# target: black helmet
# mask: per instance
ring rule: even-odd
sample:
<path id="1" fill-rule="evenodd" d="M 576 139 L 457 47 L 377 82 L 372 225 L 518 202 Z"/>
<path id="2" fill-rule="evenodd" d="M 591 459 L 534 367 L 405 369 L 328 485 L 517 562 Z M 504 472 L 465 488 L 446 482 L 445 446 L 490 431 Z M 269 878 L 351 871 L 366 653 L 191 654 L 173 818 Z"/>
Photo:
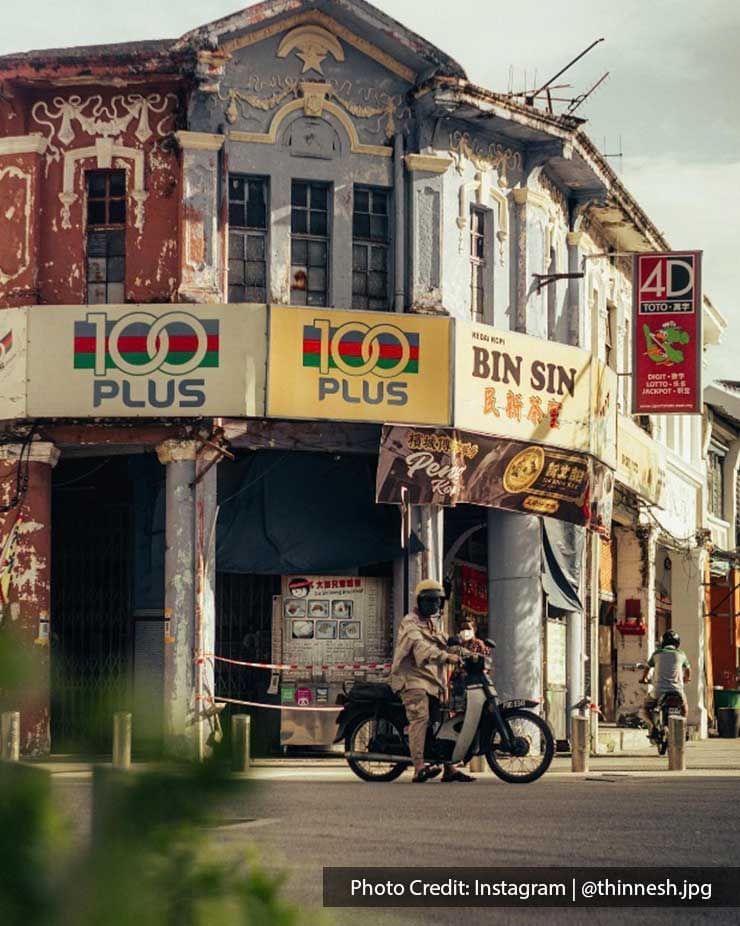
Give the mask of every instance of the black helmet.
<path id="1" fill-rule="evenodd" d="M 415 594 L 418 608 L 423 617 L 429 617 L 441 611 L 445 600 L 445 593 L 443 585 L 435 580 L 427 579 L 419 582 L 416 587 Z"/>
<path id="2" fill-rule="evenodd" d="M 671 647 L 680 648 L 680 637 L 674 630 L 668 630 L 663 633 L 661 644 L 664 647 Z"/>

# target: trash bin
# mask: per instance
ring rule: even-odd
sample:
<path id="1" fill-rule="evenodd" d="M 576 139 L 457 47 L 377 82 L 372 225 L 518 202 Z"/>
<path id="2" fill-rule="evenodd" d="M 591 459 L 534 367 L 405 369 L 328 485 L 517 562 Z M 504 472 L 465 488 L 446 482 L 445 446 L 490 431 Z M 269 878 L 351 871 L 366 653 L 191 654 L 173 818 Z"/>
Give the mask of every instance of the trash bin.
<path id="1" fill-rule="evenodd" d="M 740 734 L 740 708 L 723 707 L 718 710 L 718 732 L 720 737 L 725 738 L 737 738 Z"/>
<path id="2" fill-rule="evenodd" d="M 714 700 L 715 706 L 718 710 L 725 707 L 732 708 L 740 708 L 740 690 L 714 687 Z"/>

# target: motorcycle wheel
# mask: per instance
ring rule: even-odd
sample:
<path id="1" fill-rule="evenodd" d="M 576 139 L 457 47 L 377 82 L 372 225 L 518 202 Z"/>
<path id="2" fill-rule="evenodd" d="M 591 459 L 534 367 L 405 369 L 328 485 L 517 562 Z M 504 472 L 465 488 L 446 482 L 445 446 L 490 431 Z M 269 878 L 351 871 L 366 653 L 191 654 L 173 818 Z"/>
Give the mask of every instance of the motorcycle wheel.
<path id="1" fill-rule="evenodd" d="M 518 709 L 506 712 L 505 719 L 510 726 L 515 742 L 514 752 L 504 751 L 501 747 L 501 736 L 498 730 L 494 730 L 491 742 L 486 745 L 485 754 L 489 767 L 499 778 L 508 783 L 530 783 L 541 777 L 548 769 L 554 756 L 555 746 L 553 735 L 546 721 L 539 716 L 527 710 Z"/>
<path id="2" fill-rule="evenodd" d="M 658 746 L 658 750 L 660 757 L 666 754 L 668 747 L 668 738 L 666 732 L 661 732 L 661 737 Z"/>
<path id="3" fill-rule="evenodd" d="M 386 735 L 392 735 L 399 743 L 403 743 L 402 733 L 392 721 L 382 718 L 377 720 L 373 717 L 367 717 L 359 720 L 348 732 L 345 741 L 345 752 L 371 752 L 370 745 L 380 732 Z M 369 761 L 359 760 L 347 757 L 347 761 L 352 771 L 361 779 L 368 782 L 390 782 L 398 778 L 409 766 L 403 763 Z"/>

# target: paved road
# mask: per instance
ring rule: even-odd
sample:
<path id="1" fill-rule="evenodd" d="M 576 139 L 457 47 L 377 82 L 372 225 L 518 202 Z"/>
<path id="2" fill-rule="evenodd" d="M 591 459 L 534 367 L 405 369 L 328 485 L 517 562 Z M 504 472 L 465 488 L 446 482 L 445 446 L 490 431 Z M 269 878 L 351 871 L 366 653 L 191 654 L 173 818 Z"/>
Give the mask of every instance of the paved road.
<path id="1" fill-rule="evenodd" d="M 635 761 L 601 763 L 592 761 L 595 773 L 582 777 L 553 773 L 531 786 L 508 786 L 487 773 L 473 785 L 442 785 L 439 781 L 412 788 L 408 774 L 396 783 L 367 785 L 357 780 L 333 763 L 262 766 L 240 794 L 219 808 L 221 825 L 211 831 L 214 839 L 230 848 L 257 844 L 268 869 L 289 871 L 288 892 L 303 907 L 322 905 L 322 866 L 557 866 L 568 865 L 597 866 L 606 873 L 613 866 L 724 866 L 740 864 L 740 741 L 729 751 L 717 749 L 691 774 L 660 777 L 655 762 Z M 511 910 L 457 910 L 428 908 L 403 910 L 334 910 L 335 926 L 376 926 L 523 923 L 549 924 L 654 923 L 739 923 L 740 910 L 686 911 L 569 909 Z M 75 819 L 81 839 L 89 827 L 89 780 L 70 775 L 54 775 L 54 788 Z"/>

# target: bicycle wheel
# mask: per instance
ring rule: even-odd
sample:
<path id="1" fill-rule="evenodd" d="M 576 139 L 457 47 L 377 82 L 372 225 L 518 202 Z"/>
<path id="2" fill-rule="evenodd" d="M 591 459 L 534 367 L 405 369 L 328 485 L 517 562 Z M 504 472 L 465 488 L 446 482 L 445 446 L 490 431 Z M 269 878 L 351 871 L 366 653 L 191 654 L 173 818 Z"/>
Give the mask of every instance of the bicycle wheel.
<path id="1" fill-rule="evenodd" d="M 403 755 L 407 750 L 401 732 L 391 720 L 368 717 L 362 719 L 348 732 L 345 742 L 346 752 L 377 753 L 386 752 L 391 755 Z M 397 779 L 409 765 L 403 763 L 385 762 L 373 760 L 358 760 L 348 756 L 347 761 L 353 772 L 364 781 L 373 782 L 388 782 Z"/>
<path id="2" fill-rule="evenodd" d="M 530 783 L 541 777 L 550 766 L 554 754 L 555 744 L 551 731 L 545 720 L 530 711 L 519 709 L 508 711 L 504 716 L 504 721 L 511 729 L 512 749 L 505 748 L 499 731 L 494 729 L 490 743 L 486 745 L 485 755 L 490 768 L 499 778 L 509 783 Z"/>

